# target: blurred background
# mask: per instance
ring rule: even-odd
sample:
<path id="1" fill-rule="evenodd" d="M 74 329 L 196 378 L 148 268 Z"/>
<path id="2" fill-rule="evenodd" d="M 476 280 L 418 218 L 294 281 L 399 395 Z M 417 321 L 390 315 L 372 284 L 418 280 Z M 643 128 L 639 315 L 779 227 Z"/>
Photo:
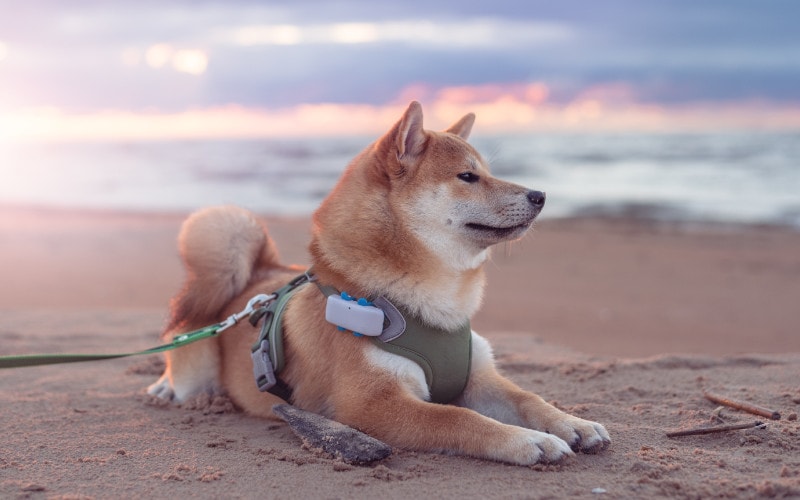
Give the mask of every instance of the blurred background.
<path id="1" fill-rule="evenodd" d="M 576 1 L 301 1 L 59 1 L 2 2 L 0 21 L 0 205 L 90 208 L 153 212 L 184 211 L 211 204 L 233 202 L 267 214 L 309 214 L 332 186 L 349 159 L 395 122 L 411 99 L 422 101 L 428 128 L 443 128 L 470 110 L 478 114 L 473 140 L 501 177 L 549 192 L 546 217 L 599 214 L 674 221 L 743 222 L 800 227 L 800 96 L 800 4 L 791 0 L 759 2 L 737 0 L 649 2 L 618 0 L 595 3 Z"/>
<path id="2" fill-rule="evenodd" d="M 531 237 L 493 253 L 485 305 L 473 322 L 480 331 L 533 332 L 552 342 L 585 352 L 638 356 L 667 352 L 785 352 L 800 349 L 796 314 L 800 267 L 800 3 L 791 0 L 543 1 L 210 0 L 33 0 L 22 2 L 0 1 L 0 257 L 5 286 L 0 286 L 0 308 L 152 307 L 152 324 L 159 325 L 169 298 L 184 277 L 173 242 L 187 210 L 230 202 L 269 216 L 271 232 L 289 262 L 304 258 L 308 237 L 308 216 L 329 191 L 351 158 L 393 125 L 413 98 L 423 103 L 427 128 L 443 129 L 471 110 L 478 115 L 471 139 L 500 177 L 548 192 L 542 223 Z"/>

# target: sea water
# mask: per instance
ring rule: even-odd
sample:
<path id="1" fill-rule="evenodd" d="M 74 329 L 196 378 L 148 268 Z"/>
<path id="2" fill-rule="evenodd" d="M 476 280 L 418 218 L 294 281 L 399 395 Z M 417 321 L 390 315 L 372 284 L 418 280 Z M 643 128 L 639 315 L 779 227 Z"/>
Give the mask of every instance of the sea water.
<path id="1" fill-rule="evenodd" d="M 548 193 L 544 218 L 576 215 L 629 216 L 655 220 L 778 224 L 800 228 L 800 133 L 749 133 L 655 134 L 536 134 L 474 137 L 471 141 L 488 160 L 495 176 Z M 0 144 L 0 203 L 32 206 L 144 211 L 187 211 L 215 204 L 234 203 L 264 214 L 302 215 L 311 213 L 333 186 L 350 160 L 373 140 L 367 136 L 309 139 L 207 140 L 159 142 Z"/>

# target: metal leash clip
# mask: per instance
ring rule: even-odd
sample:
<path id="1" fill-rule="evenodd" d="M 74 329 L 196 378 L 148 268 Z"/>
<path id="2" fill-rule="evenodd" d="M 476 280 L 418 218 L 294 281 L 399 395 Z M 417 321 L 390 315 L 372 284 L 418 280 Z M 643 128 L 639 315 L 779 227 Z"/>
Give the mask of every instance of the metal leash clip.
<path id="1" fill-rule="evenodd" d="M 243 310 L 230 316 L 220 323 L 216 333 L 221 332 L 237 324 L 241 320 L 246 317 L 248 317 L 259 307 L 261 307 L 278 297 L 274 294 L 258 294 L 250 299 Z"/>

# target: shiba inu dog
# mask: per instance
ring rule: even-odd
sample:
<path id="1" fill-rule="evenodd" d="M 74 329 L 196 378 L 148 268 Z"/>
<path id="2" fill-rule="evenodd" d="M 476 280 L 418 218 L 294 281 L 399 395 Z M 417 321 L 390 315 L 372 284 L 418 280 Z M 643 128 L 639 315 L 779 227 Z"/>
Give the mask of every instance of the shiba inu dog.
<path id="1" fill-rule="evenodd" d="M 604 426 L 565 413 L 523 389 L 497 373 L 488 341 L 469 329 L 469 320 L 481 303 L 485 279 L 482 268 L 493 245 L 523 236 L 543 208 L 546 194 L 494 178 L 482 156 L 467 142 L 475 115 L 466 115 L 442 133 L 424 130 L 422 107 L 413 101 L 392 129 L 356 157 L 314 215 L 310 250 L 314 280 L 297 288 L 280 318 L 285 365 L 278 375 L 292 391 L 287 397 L 294 406 L 327 416 L 400 448 L 455 453 L 517 464 L 556 462 L 578 451 L 595 452 L 607 447 L 611 440 Z M 187 272 L 187 282 L 172 302 L 172 319 L 164 334 L 167 338 L 214 322 L 242 308 L 250 297 L 280 288 L 303 270 L 282 265 L 263 224 L 251 213 L 235 207 L 218 207 L 195 212 L 184 224 L 178 242 Z M 168 353 L 166 373 L 147 392 L 179 403 L 200 392 L 222 389 L 248 414 L 273 418 L 271 407 L 282 400 L 259 390 L 254 382 L 250 350 L 258 330 L 241 324 L 229 332 Z M 384 347 L 384 339 L 342 332 L 326 320 L 327 295 L 322 287 L 373 301 L 381 297 L 401 314 L 402 327 L 426 330 L 425 346 L 406 346 L 408 356 Z"/>

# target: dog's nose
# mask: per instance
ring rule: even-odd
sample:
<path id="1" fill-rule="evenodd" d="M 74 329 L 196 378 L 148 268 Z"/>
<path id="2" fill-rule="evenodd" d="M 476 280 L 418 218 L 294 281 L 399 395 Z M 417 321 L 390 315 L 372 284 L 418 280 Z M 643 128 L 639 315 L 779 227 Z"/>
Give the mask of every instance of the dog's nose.
<path id="1" fill-rule="evenodd" d="M 531 204 L 539 208 L 543 207 L 545 203 L 546 196 L 545 192 L 532 190 L 527 193 L 527 197 Z"/>

